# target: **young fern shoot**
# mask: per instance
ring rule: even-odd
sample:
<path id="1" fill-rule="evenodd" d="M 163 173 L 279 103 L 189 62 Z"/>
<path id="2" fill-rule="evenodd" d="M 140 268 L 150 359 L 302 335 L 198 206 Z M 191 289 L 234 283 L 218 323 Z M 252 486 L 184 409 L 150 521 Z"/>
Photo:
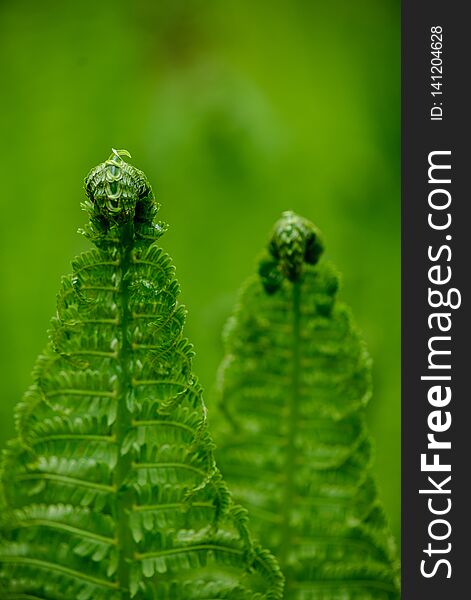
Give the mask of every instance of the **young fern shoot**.
<path id="1" fill-rule="evenodd" d="M 0 513 L 0 597 L 4 600 L 141 600 L 281 599 L 283 580 L 273 556 L 250 541 L 245 510 L 233 504 L 213 458 L 213 444 L 207 430 L 206 413 L 200 386 L 192 373 L 192 346 L 183 335 L 185 309 L 178 302 L 179 287 L 170 257 L 157 244 L 166 227 L 154 221 L 158 208 L 145 174 L 124 161 L 125 151 L 114 151 L 110 158 L 91 171 L 87 178 L 85 208 L 91 220 L 84 232 L 96 247 L 73 260 L 73 274 L 63 279 L 47 347 L 34 368 L 34 382 L 16 411 L 17 437 L 4 453 Z"/>
<path id="2" fill-rule="evenodd" d="M 323 249 L 319 233 L 312 223 L 291 212 L 285 212 L 275 226 L 266 253 L 261 260 L 258 273 L 243 287 L 238 304 L 225 332 L 226 354 L 219 372 L 220 409 L 225 417 L 215 422 L 220 428 L 216 437 L 218 460 L 236 498 L 248 507 L 254 531 L 275 554 L 286 577 L 285 599 L 292 600 L 390 600 L 399 598 L 395 550 L 376 493 L 370 470 L 371 455 L 370 440 L 365 424 L 365 407 L 371 395 L 370 359 L 346 307 L 336 301 L 338 278 L 332 266 L 320 258 Z"/>

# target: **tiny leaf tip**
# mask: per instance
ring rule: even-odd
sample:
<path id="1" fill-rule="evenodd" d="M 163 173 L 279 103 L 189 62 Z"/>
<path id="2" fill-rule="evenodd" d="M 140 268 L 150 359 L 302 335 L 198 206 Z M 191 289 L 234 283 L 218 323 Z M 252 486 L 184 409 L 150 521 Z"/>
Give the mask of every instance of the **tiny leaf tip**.
<path id="1" fill-rule="evenodd" d="M 130 152 L 125 149 L 120 149 L 118 150 L 114 148 L 112 148 L 112 153 L 109 158 L 109 160 L 111 160 L 115 157 L 122 160 L 122 156 L 125 156 L 129 158 L 132 158 Z"/>

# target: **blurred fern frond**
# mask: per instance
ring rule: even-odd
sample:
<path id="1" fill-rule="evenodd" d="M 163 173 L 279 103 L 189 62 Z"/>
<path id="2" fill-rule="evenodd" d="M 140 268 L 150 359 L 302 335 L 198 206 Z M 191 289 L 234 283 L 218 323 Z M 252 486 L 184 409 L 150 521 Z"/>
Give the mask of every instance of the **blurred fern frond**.
<path id="1" fill-rule="evenodd" d="M 158 208 L 145 175 L 124 161 L 125 151 L 113 151 L 112 157 L 91 171 L 85 182 L 88 199 L 84 205 L 91 219 L 84 232 L 97 246 L 74 260 L 72 275 L 63 278 L 47 347 L 34 368 L 34 382 L 16 411 L 17 437 L 4 453 L 1 477 L 0 522 L 0 595 L 3 600 L 123 600 L 131 598 L 165 600 L 239 599 L 280 599 L 284 581 L 272 555 L 250 541 L 245 510 L 234 504 L 214 461 L 213 444 L 207 430 L 206 413 L 199 384 L 192 373 L 192 346 L 182 334 L 186 311 L 178 302 L 179 287 L 171 259 L 156 243 L 166 227 L 154 220 Z"/>
<path id="2" fill-rule="evenodd" d="M 370 358 L 346 307 L 336 301 L 338 277 L 334 268 L 320 257 L 323 248 L 319 233 L 311 222 L 287 211 L 275 226 L 268 249 L 261 259 L 259 273 L 246 283 L 225 332 L 226 354 L 219 371 L 218 388 L 222 416 L 216 419 L 218 460 L 236 498 L 249 509 L 254 530 L 275 554 L 286 577 L 286 599 L 293 600 L 390 600 L 399 598 L 395 549 L 377 495 L 371 472 L 371 441 L 365 425 L 365 408 L 371 394 Z"/>

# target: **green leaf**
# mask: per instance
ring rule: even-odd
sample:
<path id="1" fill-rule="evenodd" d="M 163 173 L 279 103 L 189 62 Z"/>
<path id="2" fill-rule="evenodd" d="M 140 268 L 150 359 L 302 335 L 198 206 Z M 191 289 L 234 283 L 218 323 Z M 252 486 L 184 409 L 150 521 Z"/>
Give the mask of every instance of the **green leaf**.
<path id="1" fill-rule="evenodd" d="M 371 476 L 371 445 L 365 422 L 365 408 L 371 394 L 370 358 L 346 307 L 336 301 L 338 277 L 334 267 L 320 258 L 322 249 L 319 232 L 309 221 L 287 211 L 275 226 L 267 252 L 260 261 L 259 273 L 246 283 L 225 332 L 225 357 L 220 369 L 218 384 L 223 418 L 218 419 L 218 460 L 236 498 L 248 508 L 254 530 L 278 558 L 286 579 L 285 597 L 289 600 L 382 600 L 399 598 L 395 550 Z"/>
<path id="2" fill-rule="evenodd" d="M 166 600 L 241 599 L 280 599 L 284 581 L 273 557 L 253 544 L 247 529 L 245 511 L 235 506 L 214 462 L 213 444 L 207 430 L 206 413 L 200 386 L 192 371 L 193 347 L 183 335 L 185 310 L 178 302 L 179 287 L 171 259 L 157 244 L 166 227 L 154 221 L 158 207 L 144 174 L 124 161 L 125 151 L 113 151 L 111 158 L 91 171 L 85 182 L 90 222 L 84 232 L 96 247 L 73 260 L 73 273 L 63 279 L 47 347 L 34 368 L 34 382 L 16 412 L 18 436 L 4 453 L 1 479 L 3 495 L 0 508 L 0 587 L 3 599 L 30 598 L 45 600 L 123 600 L 131 598 Z"/>

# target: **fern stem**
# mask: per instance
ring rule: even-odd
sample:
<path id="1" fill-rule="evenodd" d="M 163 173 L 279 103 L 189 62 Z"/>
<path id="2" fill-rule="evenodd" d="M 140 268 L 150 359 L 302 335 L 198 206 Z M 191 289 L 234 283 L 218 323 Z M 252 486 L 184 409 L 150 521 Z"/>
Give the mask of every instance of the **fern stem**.
<path id="1" fill-rule="evenodd" d="M 129 398 L 132 393 L 132 375 L 129 368 L 132 349 L 129 341 L 128 330 L 130 318 L 129 303 L 129 287 L 128 272 L 130 267 L 134 236 L 134 224 L 130 222 L 123 226 L 121 230 L 120 291 L 119 298 L 121 318 L 120 323 L 121 342 L 118 357 L 120 368 L 119 391 L 116 422 L 113 429 L 118 448 L 118 459 L 114 476 L 114 483 L 117 490 L 116 511 L 117 533 L 119 553 L 118 568 L 117 574 L 123 600 L 128 600 L 130 596 L 130 566 L 134 553 L 134 541 L 129 525 L 129 514 L 133 501 L 130 495 L 130 490 L 126 488 L 126 482 L 132 468 L 131 454 L 123 452 L 123 446 L 127 433 L 132 425 L 132 415 L 129 408 Z"/>
<path id="2" fill-rule="evenodd" d="M 109 435 L 87 434 L 75 434 L 70 433 L 66 434 L 53 434 L 40 437 L 32 441 L 32 446 L 43 443 L 51 441 L 67 441 L 65 442 L 80 440 L 101 442 L 110 444 L 114 444 L 116 441 L 114 437 Z"/>
<path id="3" fill-rule="evenodd" d="M 136 505 L 131 508 L 135 512 L 158 511 L 173 510 L 171 509 L 185 510 L 191 507 L 208 508 L 215 509 L 214 504 L 209 502 L 193 502 L 189 503 L 179 502 L 164 504 L 146 505 Z"/>
<path id="4" fill-rule="evenodd" d="M 292 362 L 291 385 L 291 393 L 288 398 L 287 431 L 286 465 L 285 472 L 286 476 L 282 514 L 282 531 L 279 558 L 282 569 L 286 563 L 288 554 L 291 544 L 291 526 L 290 519 L 294 490 L 294 483 L 296 452 L 296 433 L 298 428 L 299 396 L 300 352 L 300 307 L 301 283 L 297 281 L 292 284 Z"/>
<path id="5" fill-rule="evenodd" d="M 97 390 L 89 389 L 71 389 L 65 388 L 51 391 L 46 393 L 45 396 L 47 398 L 58 396 L 75 396 L 98 397 L 102 397 L 115 398 L 117 393 L 113 392 Z"/>
<path id="6" fill-rule="evenodd" d="M 113 493 L 116 487 L 89 481 L 66 475 L 51 473 L 40 472 L 38 473 L 29 473 L 22 475 L 18 475 L 17 479 L 22 481 L 33 480 L 40 480 L 42 479 L 54 481 L 69 485 L 78 486 L 103 492 L 109 492 Z"/>
<path id="7" fill-rule="evenodd" d="M 221 553 L 228 553 L 242 556 L 245 552 L 238 548 L 234 548 L 220 544 L 200 544 L 196 545 L 189 545 L 179 548 L 175 548 L 171 549 L 139 554 L 136 554 L 136 560 L 144 560 L 150 558 L 154 558 L 182 554 L 189 552 L 208 551 L 212 550 Z"/>
<path id="8" fill-rule="evenodd" d="M 118 587 L 116 583 L 111 581 L 107 581 L 58 564 L 52 562 L 26 557 L 0 556 L 0 560 L 5 563 L 16 564 L 33 565 L 45 570 L 56 571 L 77 579 L 93 583 L 102 587 L 111 589 L 115 589 Z"/>
<path id="9" fill-rule="evenodd" d="M 32 520 L 21 522 L 18 527 L 37 527 L 37 526 L 66 531 L 74 535 L 80 536 L 106 544 L 111 545 L 116 545 L 116 540 L 76 527 L 71 526 L 66 524 L 53 521 L 49 521 L 44 519 L 30 519 Z"/>
<path id="10" fill-rule="evenodd" d="M 159 462 L 156 463 L 133 463 L 132 466 L 133 469 L 152 469 L 150 468 L 159 469 L 163 469 L 170 468 L 187 470 L 197 474 L 205 478 L 206 474 L 204 470 L 182 463 L 174 462 L 171 463 Z"/>
<path id="11" fill-rule="evenodd" d="M 166 420 L 158 420 L 153 419 L 149 420 L 134 420 L 131 425 L 136 428 L 141 427 L 163 426 L 172 427 L 184 430 L 188 432 L 193 435 L 194 431 L 191 427 L 185 424 L 176 421 Z"/>

